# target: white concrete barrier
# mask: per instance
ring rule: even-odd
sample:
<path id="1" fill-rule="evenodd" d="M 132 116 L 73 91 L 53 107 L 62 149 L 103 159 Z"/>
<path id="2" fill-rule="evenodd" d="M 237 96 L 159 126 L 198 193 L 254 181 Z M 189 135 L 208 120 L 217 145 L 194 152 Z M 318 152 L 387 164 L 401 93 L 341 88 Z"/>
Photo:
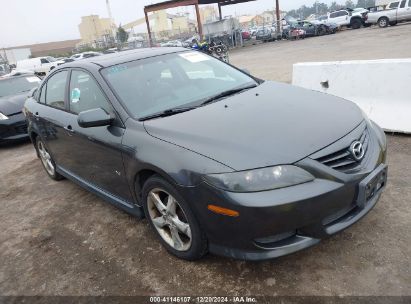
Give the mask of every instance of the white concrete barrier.
<path id="1" fill-rule="evenodd" d="M 369 118 L 378 123 L 384 130 L 407 133 L 411 133 L 411 59 L 404 59 L 362 60 L 348 61 L 324 62 L 316 62 L 298 63 L 293 65 L 293 84 L 302 87 L 323 92 L 334 95 L 353 101 L 367 114 Z"/>

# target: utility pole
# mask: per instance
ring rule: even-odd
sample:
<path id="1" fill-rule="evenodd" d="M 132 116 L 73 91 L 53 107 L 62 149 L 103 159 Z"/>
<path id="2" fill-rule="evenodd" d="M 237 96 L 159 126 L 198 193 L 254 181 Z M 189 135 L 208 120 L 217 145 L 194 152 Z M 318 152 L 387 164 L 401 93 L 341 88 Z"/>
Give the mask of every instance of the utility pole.
<path id="1" fill-rule="evenodd" d="M 282 35 L 280 27 L 281 27 L 280 15 L 279 0 L 276 0 L 276 11 L 277 27 L 276 25 L 277 38 L 281 36 L 279 35 L 283 36 Z"/>
<path id="2" fill-rule="evenodd" d="M 112 17 L 112 14 L 110 5 L 109 0 L 106 0 L 106 5 L 110 21 L 110 26 L 112 33 L 112 35 L 114 39 L 115 42 L 116 40 L 116 30 L 114 26 L 115 22 L 114 24 L 114 21 Z"/>

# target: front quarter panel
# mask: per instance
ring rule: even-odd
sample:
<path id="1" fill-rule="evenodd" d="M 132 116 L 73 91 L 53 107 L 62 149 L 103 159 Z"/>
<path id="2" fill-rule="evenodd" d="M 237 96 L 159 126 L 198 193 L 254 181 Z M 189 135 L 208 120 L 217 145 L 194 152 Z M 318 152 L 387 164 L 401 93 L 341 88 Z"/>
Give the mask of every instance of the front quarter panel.
<path id="1" fill-rule="evenodd" d="M 126 151 L 124 154 L 124 165 L 127 177 L 130 184 L 130 188 L 137 188 L 134 194 L 137 202 L 140 201 L 138 184 L 136 186 L 136 179 L 139 173 L 146 169 L 155 172 L 173 184 L 186 187 L 198 185 L 202 180 L 202 175 L 208 173 L 229 172 L 233 171 L 233 169 L 207 157 L 171 143 L 159 139 L 152 136 L 147 133 L 142 122 L 139 122 L 129 118 L 126 122 L 126 130 L 123 139 L 123 145 Z"/>

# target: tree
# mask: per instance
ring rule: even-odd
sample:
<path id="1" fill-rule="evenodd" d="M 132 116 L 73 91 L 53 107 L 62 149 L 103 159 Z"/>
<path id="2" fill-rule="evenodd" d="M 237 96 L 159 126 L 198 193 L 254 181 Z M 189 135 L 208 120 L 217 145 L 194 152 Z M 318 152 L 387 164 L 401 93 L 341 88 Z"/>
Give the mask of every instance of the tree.
<path id="1" fill-rule="evenodd" d="M 125 31 L 124 28 L 120 27 L 122 26 L 120 25 L 117 31 L 117 39 L 120 43 L 121 45 L 127 41 L 129 36 L 128 32 Z"/>
<path id="2" fill-rule="evenodd" d="M 351 0 L 347 0 L 345 3 L 345 7 L 348 8 L 354 8 L 355 6 L 354 2 Z"/>

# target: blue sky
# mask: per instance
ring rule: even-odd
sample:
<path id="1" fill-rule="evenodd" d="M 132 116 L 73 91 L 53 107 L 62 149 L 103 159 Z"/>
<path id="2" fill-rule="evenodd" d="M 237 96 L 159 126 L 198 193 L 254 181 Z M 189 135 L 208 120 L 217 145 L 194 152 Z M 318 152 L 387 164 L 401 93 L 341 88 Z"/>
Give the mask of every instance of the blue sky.
<path id="1" fill-rule="evenodd" d="M 107 13 L 104 0 L 0 0 L 0 7 L 5 8 L 0 19 L 0 48 L 5 47 L 36 43 L 79 38 L 78 26 L 81 16 L 95 14 L 106 17 Z M 144 17 L 143 8 L 146 5 L 163 1 L 143 0 L 111 0 L 111 7 L 116 24 L 125 23 Z M 223 7 L 223 15 L 232 15 L 253 14 L 258 13 L 266 9 L 273 9 L 275 0 L 258 0 L 251 2 Z M 312 5 L 315 0 L 280 0 L 280 6 L 282 10 L 289 10 L 304 5 Z M 177 10 L 192 12 L 193 8 L 182 8 Z M 331 3 L 332 0 L 324 0 L 321 2 Z M 341 0 L 336 2 L 345 2 Z"/>

